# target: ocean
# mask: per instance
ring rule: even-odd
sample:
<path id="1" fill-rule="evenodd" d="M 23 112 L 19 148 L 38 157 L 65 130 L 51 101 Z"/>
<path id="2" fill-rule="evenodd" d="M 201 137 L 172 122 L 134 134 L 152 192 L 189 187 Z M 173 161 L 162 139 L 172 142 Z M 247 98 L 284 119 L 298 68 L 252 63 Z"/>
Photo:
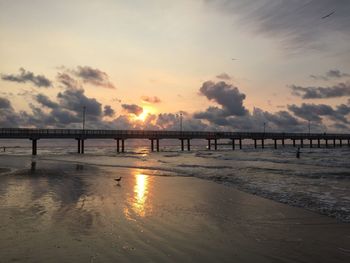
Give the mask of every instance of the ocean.
<path id="1" fill-rule="evenodd" d="M 254 149 L 253 145 L 244 144 L 242 149 L 232 150 L 232 146 L 227 144 L 218 145 L 217 151 L 207 149 L 203 141 L 194 140 L 190 151 L 180 152 L 180 142 L 175 140 L 161 140 L 160 146 L 160 152 L 150 152 L 150 146 L 148 141 L 126 140 L 126 153 L 117 153 L 114 140 L 86 140 L 85 155 L 76 154 L 76 142 L 67 140 L 56 141 L 52 140 L 39 140 L 38 145 L 38 156 L 31 158 L 30 140 L 1 140 L 0 147 L 0 168 L 12 168 L 19 165 L 17 160 L 24 160 L 21 165 L 28 168 L 33 167 L 33 163 L 40 167 L 40 161 L 51 161 L 103 167 L 117 167 L 143 169 L 148 170 L 152 176 L 178 176 L 195 177 L 221 184 L 252 194 L 290 205 L 303 208 L 332 217 L 344 222 L 350 222 L 350 148 L 346 144 L 341 147 L 301 148 L 301 158 L 296 158 L 296 149 L 289 144 L 283 147 L 279 144 L 278 149 L 273 149 L 272 143 L 265 145 L 265 149 L 258 148 Z"/>

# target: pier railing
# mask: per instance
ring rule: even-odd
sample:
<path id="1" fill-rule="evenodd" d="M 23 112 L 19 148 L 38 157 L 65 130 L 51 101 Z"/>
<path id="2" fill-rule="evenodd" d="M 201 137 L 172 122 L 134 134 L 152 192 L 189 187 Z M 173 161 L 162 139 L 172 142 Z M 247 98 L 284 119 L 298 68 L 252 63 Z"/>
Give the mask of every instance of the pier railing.
<path id="1" fill-rule="evenodd" d="M 202 139 L 350 139 L 350 134 L 328 133 L 295 133 L 273 132 L 229 132 L 211 131 L 207 132 L 201 131 L 177 131 L 155 130 L 113 130 L 71 129 L 41 129 L 19 128 L 0 128 L 0 138 L 70 138 L 82 138 L 80 137 L 89 138 L 122 138 L 126 139 L 130 138 L 159 139 L 171 139 L 175 138 Z"/>

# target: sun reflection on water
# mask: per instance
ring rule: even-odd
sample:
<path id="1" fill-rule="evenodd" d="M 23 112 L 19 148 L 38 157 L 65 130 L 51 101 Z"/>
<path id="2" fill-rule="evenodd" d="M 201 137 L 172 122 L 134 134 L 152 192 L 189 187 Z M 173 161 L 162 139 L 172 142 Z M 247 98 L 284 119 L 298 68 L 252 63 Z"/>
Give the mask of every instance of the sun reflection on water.
<path id="1" fill-rule="evenodd" d="M 144 174 L 138 170 L 135 173 L 135 183 L 133 189 L 133 195 L 129 200 L 128 204 L 129 203 L 131 207 L 131 211 L 130 210 L 126 208 L 124 211 L 127 217 L 127 218 L 132 219 L 131 216 L 130 212 L 132 211 L 132 212 L 141 217 L 145 217 L 146 216 L 146 212 L 149 212 L 150 207 L 149 202 L 149 176 Z"/>

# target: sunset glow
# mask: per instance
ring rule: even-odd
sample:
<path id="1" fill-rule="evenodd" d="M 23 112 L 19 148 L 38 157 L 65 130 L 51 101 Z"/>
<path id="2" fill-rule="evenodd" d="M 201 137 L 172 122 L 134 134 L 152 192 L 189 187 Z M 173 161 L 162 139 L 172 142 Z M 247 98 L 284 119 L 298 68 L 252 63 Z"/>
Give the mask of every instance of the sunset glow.
<path id="1" fill-rule="evenodd" d="M 135 119 L 141 121 L 145 121 L 150 114 L 155 114 L 156 112 L 156 110 L 150 106 L 146 105 L 148 106 L 143 106 L 143 112 L 139 115 L 136 116 Z"/>
<path id="2" fill-rule="evenodd" d="M 0 1 L 0 30 L 6 37 L 1 40 L 0 56 L 2 60 L 0 67 L 0 123 L 2 127 L 81 128 L 82 107 L 86 107 L 86 128 L 127 129 L 131 128 L 170 129 L 179 124 L 176 116 L 181 110 L 184 114 L 183 128 L 193 130 L 260 131 L 264 122 L 268 131 L 287 131 L 306 132 L 310 119 L 312 132 L 341 132 L 349 129 L 350 104 L 348 97 L 350 86 L 349 34 L 350 20 L 348 15 L 350 8 L 346 1 L 335 4 L 334 1 L 322 0 L 321 4 L 314 0 L 305 5 L 298 1 L 279 1 L 275 4 L 270 0 L 260 2 L 240 0 L 230 1 L 202 1 L 183 0 L 167 2 L 157 0 L 132 2 L 124 1 L 42 1 Z M 339 11 L 331 13 L 335 9 L 333 5 L 339 5 Z M 113 25 L 109 31 L 106 25 Z"/>

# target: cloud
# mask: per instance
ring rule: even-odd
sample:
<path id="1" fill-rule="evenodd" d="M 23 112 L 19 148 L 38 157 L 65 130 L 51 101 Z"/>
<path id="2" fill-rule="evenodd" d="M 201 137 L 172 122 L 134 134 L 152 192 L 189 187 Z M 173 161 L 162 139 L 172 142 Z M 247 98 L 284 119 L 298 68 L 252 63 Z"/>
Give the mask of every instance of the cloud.
<path id="1" fill-rule="evenodd" d="M 78 66 L 76 70 L 72 70 L 73 74 L 78 77 L 82 79 L 84 83 L 93 84 L 91 85 L 99 86 L 112 89 L 115 89 L 115 86 L 110 82 L 109 77 L 106 73 L 98 69 L 95 69 L 88 66 Z"/>
<path id="2" fill-rule="evenodd" d="M 274 113 L 267 112 L 257 108 L 250 112 L 244 107 L 243 102 L 245 98 L 245 95 L 239 92 L 238 88 L 223 82 L 216 83 L 212 82 L 205 82 L 199 91 L 210 100 L 217 102 L 221 107 L 214 106 L 208 107 L 205 111 L 193 113 L 193 119 L 206 121 L 211 129 L 220 130 L 257 131 L 262 131 L 263 123 L 268 124 L 268 129 L 275 131 L 294 131 L 298 132 L 305 129 L 305 123 L 297 118 L 287 111 L 281 111 Z"/>
<path id="3" fill-rule="evenodd" d="M 54 102 L 47 97 L 46 95 L 40 93 L 36 95 L 35 95 L 34 99 L 42 105 L 49 108 L 54 109 L 58 108 L 59 106 L 59 104 L 55 102 Z"/>
<path id="4" fill-rule="evenodd" d="M 147 96 L 143 96 L 141 97 L 142 101 L 152 104 L 156 104 L 161 102 L 160 98 L 159 98 L 156 96 L 151 97 Z"/>
<path id="5" fill-rule="evenodd" d="M 232 78 L 226 73 L 222 73 L 218 75 L 215 77 L 221 80 L 231 80 Z"/>
<path id="6" fill-rule="evenodd" d="M 62 84 L 64 88 L 71 88 L 69 89 L 77 88 L 81 88 L 80 83 L 79 85 L 78 81 L 73 78 L 67 73 L 63 72 L 64 73 L 59 72 L 57 76 L 57 81 Z"/>
<path id="7" fill-rule="evenodd" d="M 305 87 L 293 85 L 290 86 L 293 95 L 298 96 L 304 99 L 317 99 L 322 98 L 322 99 L 339 97 L 350 96 L 350 83 L 340 83 L 331 87 Z"/>
<path id="8" fill-rule="evenodd" d="M 334 70 L 330 70 L 327 72 L 327 76 L 331 78 L 335 78 L 350 77 L 350 74 L 346 73 L 342 73 L 341 71 L 337 69 L 332 69 Z"/>
<path id="9" fill-rule="evenodd" d="M 285 47 L 290 49 L 321 48 L 325 45 L 325 41 L 320 41 L 321 39 L 330 38 L 336 33 L 338 38 L 342 36 L 347 39 L 350 34 L 350 6 L 348 0 L 296 0 L 292 1 L 288 0 L 282 0 L 278 1 L 272 0 L 263 0 L 259 1 L 253 0 L 238 0 L 234 1 L 228 0 L 205 0 L 210 7 L 216 8 L 226 15 L 230 15 L 235 20 L 235 24 L 239 24 L 251 30 L 255 33 L 274 38 L 281 42 Z M 335 9 L 335 13 L 330 17 L 326 19 L 321 19 L 321 17 L 329 13 Z"/>
<path id="10" fill-rule="evenodd" d="M 104 108 L 103 114 L 104 116 L 113 117 L 115 114 L 115 112 L 110 105 L 105 105 Z"/>
<path id="11" fill-rule="evenodd" d="M 334 108 L 332 106 L 323 104 L 309 104 L 303 103 L 302 105 L 298 106 L 294 104 L 292 105 L 288 105 L 287 108 L 295 115 L 303 119 L 320 123 L 322 122 L 322 117 L 326 117 L 330 119 L 335 121 L 340 122 L 347 124 L 349 122 L 347 116 L 350 112 L 350 106 L 343 104 L 339 105 Z"/>
<path id="12" fill-rule="evenodd" d="M 220 131 L 262 131 L 264 122 L 268 131 L 295 132 L 307 132 L 307 121 L 311 120 L 313 124 L 313 131 L 324 131 L 324 123 L 335 129 L 343 131 L 350 126 L 349 120 L 350 108 L 350 98 L 347 104 L 332 106 L 324 104 L 316 104 L 288 105 L 286 110 L 275 112 L 269 112 L 256 108 L 250 111 L 244 107 L 245 94 L 241 93 L 238 88 L 224 82 L 206 81 L 200 88 L 200 94 L 216 104 L 194 114 L 183 112 L 183 130 Z M 34 95 L 32 90 L 30 97 L 25 93 L 26 98 L 35 100 L 29 104 L 30 111 L 15 112 L 9 99 L 0 97 L 0 126 L 5 127 L 73 128 L 81 128 L 83 107 L 86 106 L 86 124 L 89 129 L 161 129 L 180 130 L 180 120 L 175 113 L 148 114 L 144 120 L 139 120 L 131 118 L 130 114 L 140 115 L 143 111 L 142 107 L 135 104 L 122 104 L 124 113 L 114 118 L 115 112 L 110 105 L 103 105 L 97 99 L 88 97 L 75 79 L 62 73 L 57 77 L 64 89 L 56 95 L 55 100 L 42 93 Z"/>
<path id="13" fill-rule="evenodd" d="M 123 104 L 121 105 L 124 110 L 128 113 L 130 114 L 139 115 L 143 112 L 143 108 L 135 104 Z"/>
<path id="14" fill-rule="evenodd" d="M 0 97 L 0 109 L 8 109 L 12 108 L 11 103 L 7 98 L 4 98 Z"/>
<path id="15" fill-rule="evenodd" d="M 11 102 L 6 98 L 0 97 L 0 126 L 3 127 L 18 127 L 21 122 L 21 118 L 20 114 L 16 113 L 13 108 Z"/>
<path id="16" fill-rule="evenodd" d="M 83 89 L 66 89 L 65 91 L 61 92 L 58 93 L 57 97 L 60 103 L 60 106 L 66 109 L 70 110 L 79 114 L 81 114 L 83 110 L 83 107 L 86 107 L 86 115 L 90 115 L 89 116 L 97 119 L 97 118 L 102 116 L 102 105 L 94 98 L 88 98 L 85 94 Z"/>
<path id="17" fill-rule="evenodd" d="M 222 81 L 217 83 L 210 81 L 205 81 L 200 89 L 200 94 L 204 95 L 210 100 L 214 101 L 219 104 L 222 108 L 222 113 L 220 114 L 227 115 L 234 115 L 239 116 L 246 115 L 247 111 L 243 104 L 244 99 L 247 98 L 245 94 L 239 92 L 238 88 L 226 83 Z"/>
<path id="18" fill-rule="evenodd" d="M 52 82 L 49 79 L 42 75 L 34 75 L 34 73 L 27 71 L 23 68 L 19 68 L 20 74 L 16 75 L 12 74 L 1 74 L 1 78 L 2 80 L 20 83 L 32 82 L 31 83 L 38 87 L 43 87 L 47 88 L 51 86 L 52 86 Z"/>
<path id="19" fill-rule="evenodd" d="M 322 80 L 326 81 L 332 79 L 337 79 L 346 77 L 350 77 L 350 74 L 341 72 L 340 70 L 336 69 L 331 69 L 324 75 L 310 75 L 311 78 L 318 80 Z"/>
<path id="20" fill-rule="evenodd" d="M 194 118 L 199 119 L 206 120 L 213 124 L 221 126 L 229 125 L 229 122 L 227 118 L 225 117 L 229 116 L 221 109 L 217 107 L 208 107 L 206 111 L 205 111 L 194 113 Z"/>

